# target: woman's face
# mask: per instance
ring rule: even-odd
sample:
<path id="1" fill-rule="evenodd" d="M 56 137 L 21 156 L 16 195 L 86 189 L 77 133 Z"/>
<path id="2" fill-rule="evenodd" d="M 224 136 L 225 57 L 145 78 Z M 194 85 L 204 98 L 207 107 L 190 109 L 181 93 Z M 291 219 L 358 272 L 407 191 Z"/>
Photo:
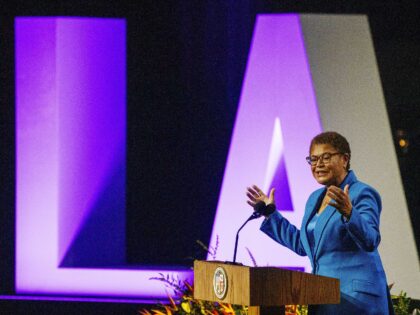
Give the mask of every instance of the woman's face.
<path id="1" fill-rule="evenodd" d="M 329 144 L 314 144 L 311 149 L 310 155 L 312 158 L 317 157 L 319 158 L 315 165 L 311 165 L 311 170 L 314 177 L 318 183 L 324 185 L 328 186 L 333 185 L 338 186 L 344 179 L 347 173 L 346 169 L 348 162 L 348 155 L 344 154 L 334 154 L 340 152 Z M 328 157 L 325 153 L 333 154 Z M 321 156 L 325 157 L 327 158 L 321 158 Z"/>

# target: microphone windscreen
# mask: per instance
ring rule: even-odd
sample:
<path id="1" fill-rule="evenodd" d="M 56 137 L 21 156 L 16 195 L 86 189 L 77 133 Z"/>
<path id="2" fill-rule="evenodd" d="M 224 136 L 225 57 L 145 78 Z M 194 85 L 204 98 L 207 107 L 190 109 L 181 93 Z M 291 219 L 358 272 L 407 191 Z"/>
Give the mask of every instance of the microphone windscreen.
<path id="1" fill-rule="evenodd" d="M 266 209 L 266 205 L 265 202 L 261 201 L 258 201 L 254 206 L 254 211 L 260 214 L 263 214 L 264 213 Z"/>
<path id="2" fill-rule="evenodd" d="M 276 206 L 272 203 L 270 203 L 267 207 L 266 205 L 265 211 L 266 212 L 262 214 L 266 216 L 273 214 L 271 213 L 275 212 L 276 208 Z"/>

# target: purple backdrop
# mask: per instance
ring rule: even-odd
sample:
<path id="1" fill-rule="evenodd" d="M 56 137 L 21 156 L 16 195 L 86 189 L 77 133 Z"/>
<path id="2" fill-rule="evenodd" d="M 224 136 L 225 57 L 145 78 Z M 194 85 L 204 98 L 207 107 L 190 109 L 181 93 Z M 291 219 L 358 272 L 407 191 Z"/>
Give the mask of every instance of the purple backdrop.
<path id="1" fill-rule="evenodd" d="M 119 269 L 111 266 L 125 266 L 125 211 L 126 99 L 126 20 L 118 19 L 75 18 L 17 18 L 15 23 L 16 37 L 16 119 L 17 144 L 16 275 L 16 289 L 18 293 L 27 293 L 148 297 L 165 297 L 166 293 L 161 283 L 148 280 L 160 271 Z M 159 270 L 165 273 L 174 273 L 182 278 L 190 277 L 190 272 L 167 270 Z"/>

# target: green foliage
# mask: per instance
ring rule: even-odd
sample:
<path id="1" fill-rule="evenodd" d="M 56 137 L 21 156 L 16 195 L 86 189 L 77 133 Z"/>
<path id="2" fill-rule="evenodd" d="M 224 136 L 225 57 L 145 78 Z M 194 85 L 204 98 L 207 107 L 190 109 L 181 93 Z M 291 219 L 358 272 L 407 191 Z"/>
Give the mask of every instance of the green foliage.
<path id="1" fill-rule="evenodd" d="M 409 313 L 409 308 L 411 300 L 411 298 L 407 297 L 407 293 L 402 291 L 401 291 L 399 295 L 397 296 L 392 296 L 394 310 L 396 315 L 408 315 Z"/>
<path id="2" fill-rule="evenodd" d="M 297 312 L 298 310 L 297 314 L 304 315 L 308 315 L 308 307 L 305 305 L 299 305 L 297 308 Z"/>

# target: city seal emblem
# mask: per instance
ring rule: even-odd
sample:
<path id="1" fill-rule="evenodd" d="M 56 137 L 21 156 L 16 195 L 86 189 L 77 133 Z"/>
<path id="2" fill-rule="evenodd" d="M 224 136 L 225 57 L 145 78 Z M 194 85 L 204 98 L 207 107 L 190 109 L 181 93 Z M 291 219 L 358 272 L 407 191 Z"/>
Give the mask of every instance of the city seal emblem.
<path id="1" fill-rule="evenodd" d="M 220 299 L 224 299 L 226 295 L 228 287 L 228 281 L 227 277 L 226 272 L 222 267 L 217 267 L 214 273 L 213 282 L 213 287 L 215 295 Z"/>

